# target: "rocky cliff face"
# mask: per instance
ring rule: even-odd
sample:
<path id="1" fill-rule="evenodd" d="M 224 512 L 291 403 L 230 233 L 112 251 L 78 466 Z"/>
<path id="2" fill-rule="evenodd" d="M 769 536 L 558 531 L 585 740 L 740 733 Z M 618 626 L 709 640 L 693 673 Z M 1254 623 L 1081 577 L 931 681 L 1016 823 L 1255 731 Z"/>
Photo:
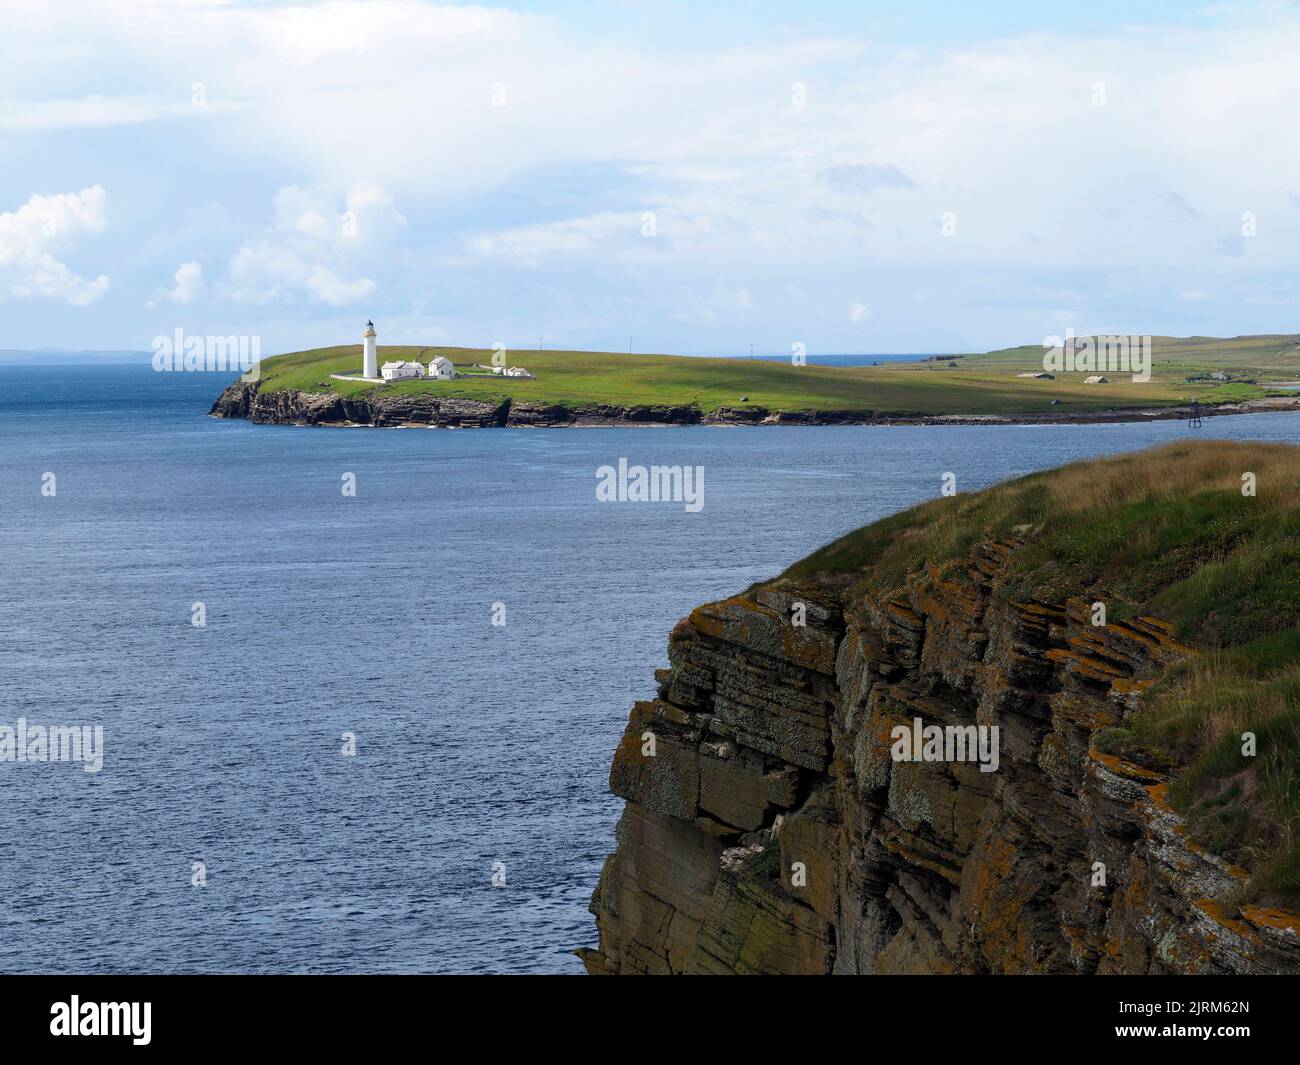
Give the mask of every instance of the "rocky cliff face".
<path id="1" fill-rule="evenodd" d="M 257 383 L 238 382 L 225 390 L 214 404 L 209 414 L 223 418 L 245 418 L 258 423 L 309 425 L 370 425 L 381 427 L 410 425 L 456 427 L 487 427 L 507 424 L 508 405 L 439 397 L 429 393 L 389 395 L 355 398 L 328 393 L 311 393 L 288 390 L 263 393 Z"/>
<path id="2" fill-rule="evenodd" d="M 1187 418 L 1188 408 L 1031 414 L 1006 417 L 987 415 L 931 415 L 861 410 L 773 410 L 760 406 L 720 407 L 707 413 L 692 405 L 547 404 L 511 401 L 490 402 L 444 397 L 432 392 L 386 393 L 382 390 L 356 397 L 288 390 L 262 392 L 258 382 L 238 382 L 225 389 L 209 412 L 213 417 L 247 419 L 258 423 L 314 426 L 357 425 L 380 427 L 546 427 L 624 425 L 821 425 L 1020 424 L 1080 423 Z M 1240 413 L 1255 409 L 1248 405 L 1223 405 L 1216 409 L 1205 409 L 1202 415 Z M 1258 410 L 1281 409 L 1282 400 L 1270 400 Z"/>
<path id="3" fill-rule="evenodd" d="M 871 412 L 770 412 L 763 408 L 719 409 L 705 416 L 696 406 L 591 404 L 570 406 L 509 401 L 491 402 L 442 397 L 434 393 L 374 393 L 361 397 L 291 391 L 261 392 L 258 383 L 240 382 L 228 387 L 215 402 L 210 412 L 214 417 L 248 419 L 259 423 L 309 425 L 366 425 L 378 427 L 418 426 L 423 427 L 537 427 L 619 425 L 757 424 L 852 424 L 871 420 Z"/>
<path id="4" fill-rule="evenodd" d="M 1145 616 L 1094 628 L 1085 603 L 1016 604 L 991 589 L 1015 544 L 978 545 L 957 574 L 928 570 L 886 597 L 773 584 L 696 610 L 673 630 L 656 700 L 636 705 L 614 759 L 610 784 L 627 803 L 591 906 L 599 927 L 599 948 L 580 952 L 591 973 L 1264 973 L 1300 971 L 1300 921 L 1285 912 L 1235 903 L 1245 874 L 1193 845 L 1164 799 L 1166 783 L 1158 774 L 1095 750 L 1095 733 L 1126 721 L 1157 674 L 1187 653 L 1160 619 Z M 999 726 L 1001 760 L 995 773 L 965 761 L 894 761 L 890 729 L 919 718 L 926 724 Z"/>

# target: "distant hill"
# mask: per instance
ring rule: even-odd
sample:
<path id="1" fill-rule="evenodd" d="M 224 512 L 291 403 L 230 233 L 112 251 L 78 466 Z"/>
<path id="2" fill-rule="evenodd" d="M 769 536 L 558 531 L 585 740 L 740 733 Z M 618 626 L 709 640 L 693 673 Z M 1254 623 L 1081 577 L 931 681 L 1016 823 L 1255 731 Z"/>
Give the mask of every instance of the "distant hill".
<path id="1" fill-rule="evenodd" d="M 137 364 L 148 363 L 152 357 L 152 352 L 116 350 L 71 351 L 60 349 L 25 350 L 21 349 L 0 349 L 0 365 L 80 365 L 117 364 Z"/>

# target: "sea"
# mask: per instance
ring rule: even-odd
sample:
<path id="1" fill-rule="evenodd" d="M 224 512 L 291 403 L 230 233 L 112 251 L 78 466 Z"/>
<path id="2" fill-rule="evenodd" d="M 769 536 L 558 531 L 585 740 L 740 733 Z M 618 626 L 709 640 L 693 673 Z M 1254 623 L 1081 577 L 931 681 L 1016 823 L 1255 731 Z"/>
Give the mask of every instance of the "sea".
<path id="1" fill-rule="evenodd" d="M 1042 468 L 1188 437 L 1298 441 L 1300 415 L 1278 414 L 1113 425 L 889 427 L 723 427 L 452 430 L 278 427 L 205 416 L 228 379 L 215 374 L 156 373 L 148 366 L 0 366 L 0 727 L 102 727 L 102 762 L 0 761 L 0 972 L 581 973 L 573 950 L 597 939 L 588 907 L 622 804 L 607 791 L 609 763 L 633 702 L 651 697 L 671 626 L 694 607 L 773 575 L 838 535 L 937 494 L 946 472 L 963 492 Z M 702 468 L 704 504 L 597 500 L 598 469 L 620 463 Z"/>

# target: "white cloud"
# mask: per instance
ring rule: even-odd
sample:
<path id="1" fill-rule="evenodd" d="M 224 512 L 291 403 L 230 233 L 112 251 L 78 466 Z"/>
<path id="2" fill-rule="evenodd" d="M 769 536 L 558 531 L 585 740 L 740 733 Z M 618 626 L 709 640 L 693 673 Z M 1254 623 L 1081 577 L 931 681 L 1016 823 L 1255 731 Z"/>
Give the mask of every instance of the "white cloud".
<path id="1" fill-rule="evenodd" d="M 695 212 L 676 206 L 625 212 L 604 212 L 529 225 L 508 227 L 475 235 L 466 242 L 472 257 L 531 268 L 599 259 L 603 263 L 636 266 L 658 259 L 666 263 L 680 264 L 682 256 L 697 255 L 702 262 L 711 250 L 738 237 L 747 227 L 735 219 L 723 216 L 711 218 L 702 206 Z"/>
<path id="2" fill-rule="evenodd" d="M 347 191 L 342 218 L 341 231 L 345 240 L 362 244 L 378 244 L 396 239 L 408 226 L 407 220 L 397 208 L 392 194 L 385 188 L 373 182 L 357 182 Z"/>
<path id="3" fill-rule="evenodd" d="M 407 228 L 407 220 L 396 207 L 394 197 L 386 188 L 372 182 L 358 182 L 349 189 L 340 204 L 336 195 L 326 186 L 301 187 L 294 185 L 282 187 L 274 198 L 273 228 L 288 233 L 295 233 L 323 242 L 354 247 L 390 241 Z"/>
<path id="4" fill-rule="evenodd" d="M 510 270 L 532 270 L 531 285 L 512 290 L 512 314 L 527 322 L 550 313 L 563 286 L 594 323 L 669 320 L 764 323 L 809 339 L 855 336 L 851 307 L 860 291 L 873 294 L 873 336 L 914 327 L 914 291 L 929 299 L 925 328 L 976 335 L 990 346 L 1059 331 L 1051 317 L 1062 309 L 1082 320 L 1131 313 L 1115 331 L 1160 331 L 1203 310 L 1177 295 L 1201 285 L 1228 314 L 1240 314 L 1247 293 L 1292 273 L 1300 226 L 1293 183 L 1300 161 L 1290 102 L 1300 94 L 1300 15 L 1280 8 L 1168 27 L 1021 34 L 959 46 L 924 43 L 905 52 L 839 31 L 834 18 L 723 48 L 693 51 L 689 38 L 662 48 L 580 17 L 392 0 L 289 5 L 85 0 L 72 21 L 56 5 L 0 0 L 6 35 L 5 95 L 0 124 L 20 134 L 77 125 L 141 125 L 126 143 L 136 152 L 155 121 L 189 112 L 192 83 L 204 82 L 211 121 L 185 126 L 185 136 L 222 163 L 216 181 L 239 168 L 281 188 L 271 220 L 219 246 L 168 247 L 159 264 L 219 254 L 229 267 L 212 282 L 217 293 L 250 302 L 289 300 L 339 306 L 383 292 L 405 300 L 444 288 L 388 250 L 424 250 L 425 262 L 473 270 L 458 311 L 474 330 L 493 331 Z M 1246 210 L 1259 214 L 1261 235 L 1248 241 L 1224 237 Z M 781 296 L 793 277 L 812 298 L 797 308 Z M 945 210 L 957 214 L 957 235 L 942 239 L 936 221 Z M 77 291 L 54 267 L 40 273 L 45 287 Z M 807 107 L 791 107 L 790 85 L 809 85 Z M 656 212 L 656 237 L 641 236 L 642 211 Z M 507 86 L 507 106 L 491 105 L 495 82 Z M 1093 83 L 1106 83 L 1105 106 L 1094 106 Z M 231 202 L 231 216 L 249 218 L 247 203 Z M 77 97 L 89 87 L 116 95 Z M 1244 317 L 1233 333 L 1261 322 Z"/>
<path id="5" fill-rule="evenodd" d="M 470 251 L 481 257 L 505 257 L 534 268 L 550 258 L 583 254 L 610 243 L 628 243 L 633 240 L 650 239 L 641 236 L 642 218 L 638 213 L 603 212 L 593 215 L 534 225 L 512 227 L 472 238 L 469 243 Z"/>
<path id="6" fill-rule="evenodd" d="M 240 109 L 240 105 L 232 100 L 213 104 L 198 104 L 192 98 L 164 97 L 153 95 L 128 95 L 112 97 L 89 95 L 78 99 L 44 100 L 0 100 L 0 130 L 17 132 L 119 126 L 168 119 L 209 117 Z"/>
<path id="7" fill-rule="evenodd" d="M 677 312 L 676 316 L 679 320 L 700 322 L 709 325 L 743 322 L 754 309 L 754 302 L 750 292 L 743 286 L 719 276 L 716 280 L 708 297 L 692 299 L 693 309 L 691 313 Z"/>
<path id="8" fill-rule="evenodd" d="M 819 176 L 837 191 L 851 194 L 868 192 L 878 188 L 914 188 L 916 184 L 893 164 L 842 164 L 825 169 Z"/>
<path id="9" fill-rule="evenodd" d="M 376 293 L 378 283 L 366 276 L 347 276 L 350 266 L 383 253 L 408 225 L 404 216 L 397 210 L 393 196 L 379 184 L 368 182 L 354 184 L 340 201 L 326 186 L 301 187 L 294 185 L 282 187 L 274 197 L 272 224 L 263 234 L 242 244 L 232 257 L 223 293 L 240 303 L 265 303 L 302 298 L 338 307 L 354 304 Z"/>
<path id="10" fill-rule="evenodd" d="M 273 201 L 274 215 L 272 224 L 275 229 L 300 233 L 322 241 L 337 236 L 341 229 L 342 221 L 335 206 L 334 198 L 326 188 L 301 188 L 295 185 L 280 188 Z"/>
<path id="11" fill-rule="evenodd" d="M 206 288 L 201 264 L 196 261 L 190 261 L 180 265 L 174 273 L 172 288 L 156 292 L 149 305 L 154 306 L 157 301 L 164 300 L 178 304 L 190 304 L 205 292 Z"/>
<path id="12" fill-rule="evenodd" d="M 75 193 L 62 193 L 51 196 L 36 194 L 15 211 L 0 214 L 0 284 L 11 298 L 28 299 L 39 297 L 55 299 L 77 306 L 89 304 L 102 297 L 109 287 L 109 277 L 105 274 L 92 279 L 77 274 L 55 256 L 55 252 L 67 245 L 79 234 L 100 232 L 106 227 L 106 191 L 97 185 Z"/>
<path id="13" fill-rule="evenodd" d="M 147 5 L 103 0 L 89 3 L 76 29 L 13 6 L 16 95 L 37 95 L 41 68 L 26 63 L 57 39 L 64 55 L 92 54 L 116 66 L 122 82 L 143 65 L 177 86 L 177 107 L 188 106 L 191 82 L 205 80 L 210 107 L 241 101 L 239 120 L 210 124 L 224 150 L 312 175 L 293 225 L 320 240 L 338 223 L 338 204 L 306 205 L 317 189 L 375 185 L 443 207 L 486 196 L 531 171 L 628 163 L 638 181 L 658 191 L 660 208 L 711 220 L 710 251 L 715 257 L 834 263 L 853 253 L 889 251 L 891 263 L 1004 263 L 1036 269 L 1059 255 L 1063 239 L 1088 257 L 1105 249 L 1108 266 L 1180 265 L 1192 250 L 1214 250 L 1217 233 L 1200 233 L 1197 223 L 1232 207 L 1292 202 L 1276 178 L 1300 167 L 1300 143 L 1274 134 L 1290 124 L 1286 101 L 1300 90 L 1291 44 L 1300 21 L 1283 14 L 1280 28 L 1232 23 L 1209 30 L 1117 31 L 1094 35 L 1024 34 L 957 50 L 920 49 L 898 54 L 848 35 L 801 36 L 696 56 L 687 48 L 654 50 L 609 37 L 569 35 L 561 20 L 484 7 L 449 7 L 407 0 L 363 4 L 341 0 L 311 6 Z M 586 223 L 527 218 L 513 213 L 497 233 L 480 225 L 480 251 L 514 248 L 522 259 L 594 249 L 606 238 Z M 164 102 L 125 95 L 95 102 L 151 119 Z M 938 244 L 933 219 L 948 209 L 959 215 L 958 238 Z M 874 233 L 846 206 L 865 192 L 873 199 Z M 821 237 L 807 246 L 798 239 L 803 216 L 816 217 Z M 789 105 L 793 80 L 812 85 L 807 107 Z M 1092 107 L 1091 85 L 1107 83 L 1107 107 Z M 504 81 L 508 106 L 492 107 L 491 89 Z M 1134 221 L 1158 239 L 1133 241 Z"/>
<path id="14" fill-rule="evenodd" d="M 377 286 L 373 280 L 363 277 L 346 279 L 327 266 L 309 261 L 303 254 L 293 248 L 266 240 L 260 240 L 243 245 L 232 259 L 229 270 L 229 295 L 239 303 L 265 303 L 284 300 L 291 301 L 300 295 L 333 306 L 342 306 L 353 303 L 375 292 Z"/>
<path id="15" fill-rule="evenodd" d="M 869 319 L 872 315 L 871 306 L 858 300 L 850 304 L 848 315 L 850 322 L 859 323 Z"/>

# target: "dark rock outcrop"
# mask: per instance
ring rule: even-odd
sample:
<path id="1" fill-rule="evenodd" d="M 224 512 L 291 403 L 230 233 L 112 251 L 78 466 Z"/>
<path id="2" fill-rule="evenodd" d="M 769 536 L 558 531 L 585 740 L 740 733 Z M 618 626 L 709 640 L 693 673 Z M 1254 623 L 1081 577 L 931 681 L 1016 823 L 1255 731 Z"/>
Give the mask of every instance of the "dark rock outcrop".
<path id="1" fill-rule="evenodd" d="M 307 425 L 369 425 L 377 427 L 428 426 L 464 428 L 500 426 L 506 423 L 509 404 L 442 397 L 429 393 L 387 393 L 362 397 L 350 397 L 329 393 L 307 393 L 290 390 L 267 392 L 260 390 L 257 383 L 238 382 L 225 390 L 215 403 L 209 414 L 222 418 L 246 418 L 257 423 Z"/>
<path id="2" fill-rule="evenodd" d="M 957 578 L 929 569 L 886 597 L 773 584 L 696 610 L 673 630 L 656 700 L 636 705 L 613 763 L 610 788 L 627 803 L 591 906 L 599 928 L 599 948 L 579 952 L 592 973 L 1267 973 L 1300 971 L 1300 920 L 1285 912 L 1232 903 L 1246 875 L 1190 842 L 1157 773 L 1100 752 L 1091 743 L 1097 731 L 1124 723 L 1160 671 L 1189 653 L 1159 618 L 1139 617 L 1094 628 L 1085 602 L 1015 603 L 991 592 L 1014 544 L 975 547 Z M 1000 765 L 987 774 L 971 762 L 894 761 L 890 729 L 918 718 L 927 724 L 999 726 Z"/>

